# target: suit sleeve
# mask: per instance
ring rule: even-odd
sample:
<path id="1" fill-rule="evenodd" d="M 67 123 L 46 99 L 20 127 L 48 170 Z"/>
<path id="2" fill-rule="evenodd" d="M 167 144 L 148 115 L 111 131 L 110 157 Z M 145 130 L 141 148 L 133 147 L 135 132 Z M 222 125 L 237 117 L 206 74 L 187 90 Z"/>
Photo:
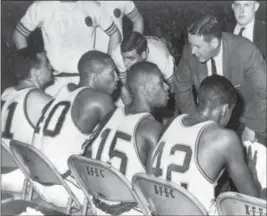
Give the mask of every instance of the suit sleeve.
<path id="1" fill-rule="evenodd" d="M 48 12 L 44 7 L 46 3 L 44 3 L 46 2 L 36 1 L 30 5 L 25 14 L 21 19 L 17 26 L 16 25 L 16 30 L 26 37 L 33 31 L 38 27 L 41 27 L 42 23 L 43 23 L 45 18 L 45 14 L 43 13 L 48 13 Z"/>
<path id="2" fill-rule="evenodd" d="M 250 119 L 255 119 L 255 121 L 249 121 L 247 122 L 253 125 L 246 125 L 254 130 L 255 127 L 257 133 L 266 133 L 266 96 L 267 98 L 266 89 L 266 63 L 261 54 L 259 50 L 253 45 L 252 45 L 247 48 L 246 52 L 249 53 L 248 59 L 244 60 L 244 71 L 246 80 L 250 85 L 254 93 L 254 103 L 251 103 L 246 109 L 245 118 Z"/>
<path id="3" fill-rule="evenodd" d="M 192 90 L 193 84 L 193 82 L 191 74 L 192 72 L 189 65 L 190 52 L 190 48 L 186 45 L 185 44 L 183 51 L 182 57 L 176 70 L 174 73 L 173 82 L 174 90 L 175 102 L 181 113 L 195 113 L 196 109 L 196 105 L 195 104 Z"/>

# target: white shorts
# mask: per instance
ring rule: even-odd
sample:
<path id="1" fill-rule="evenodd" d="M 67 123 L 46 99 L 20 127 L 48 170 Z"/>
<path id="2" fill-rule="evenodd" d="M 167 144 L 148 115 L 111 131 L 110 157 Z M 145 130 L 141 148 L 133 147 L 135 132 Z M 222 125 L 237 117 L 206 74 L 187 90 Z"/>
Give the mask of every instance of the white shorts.
<path id="1" fill-rule="evenodd" d="M 9 173 L 5 174 L 1 174 L 1 190 L 5 190 L 11 192 L 18 193 L 22 192 L 24 181 L 26 178 L 22 171 L 19 169 L 17 169 Z"/>
<path id="2" fill-rule="evenodd" d="M 266 147 L 263 145 L 259 143 L 255 142 L 246 141 L 243 143 L 246 148 L 249 148 L 247 147 L 251 146 L 252 153 L 252 157 L 254 155 L 257 150 L 257 156 L 256 167 L 258 179 L 260 183 L 262 188 L 266 188 L 266 161 Z"/>
<path id="3" fill-rule="evenodd" d="M 69 83 L 71 83 L 78 84 L 80 79 L 80 76 L 61 77 L 59 77 L 55 76 L 54 78 L 54 82 L 51 86 L 50 84 L 46 89 L 45 87 L 45 93 L 46 93 L 52 96 L 55 96 L 61 88 Z"/>
<path id="4" fill-rule="evenodd" d="M 38 191 L 44 198 L 47 202 L 53 203 L 54 205 L 65 208 L 66 207 L 67 207 L 69 196 L 69 195 L 63 186 L 59 185 L 47 186 L 42 185 L 36 182 L 34 184 Z M 76 182 L 77 181 L 70 176 L 69 176 L 65 179 L 67 184 L 79 201 L 81 205 L 83 204 L 85 197 L 82 190 L 81 190 Z"/>

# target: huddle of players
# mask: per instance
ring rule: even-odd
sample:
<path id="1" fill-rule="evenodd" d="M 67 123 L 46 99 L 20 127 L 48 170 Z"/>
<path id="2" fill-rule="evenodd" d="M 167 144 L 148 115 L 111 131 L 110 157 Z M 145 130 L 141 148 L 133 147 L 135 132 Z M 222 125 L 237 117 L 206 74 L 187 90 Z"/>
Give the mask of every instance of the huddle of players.
<path id="1" fill-rule="evenodd" d="M 12 138 L 23 142 L 31 144 L 42 151 L 55 166 L 62 175 L 66 176 L 66 181 L 82 204 L 84 196 L 72 177 L 68 173 L 67 159 L 74 154 L 82 154 L 91 158 L 111 163 L 114 167 L 118 169 L 131 181 L 132 176 L 138 172 L 150 172 L 160 177 L 183 185 L 203 204 L 210 213 L 214 213 L 214 206 L 210 206 L 214 199 L 214 189 L 222 172 L 227 168 L 239 192 L 259 198 L 261 186 L 257 184 L 256 176 L 251 173 L 246 162 L 243 147 L 235 132 L 224 128 L 230 118 L 236 102 L 236 91 L 232 84 L 224 77 L 216 75 L 208 77 L 201 83 L 198 93 L 198 103 L 197 112 L 193 115 L 185 114 L 177 116 L 164 126 L 152 116 L 154 109 L 167 106 L 169 85 L 165 81 L 171 80 L 171 75 L 165 74 L 167 71 L 152 63 L 148 62 L 147 53 L 139 50 L 132 50 L 129 45 L 127 52 L 132 52 L 140 58 L 134 61 L 125 54 L 122 59 L 111 58 L 108 54 L 97 51 L 90 51 L 83 54 L 78 63 L 79 80 L 77 84 L 72 83 L 63 87 L 53 98 L 41 90 L 52 80 L 52 73 L 48 62 L 44 55 L 28 47 L 19 50 L 17 54 L 15 72 L 20 81 L 17 86 L 9 88 L 2 94 L 1 102 L 2 112 L 2 140 L 8 144 Z M 126 105 L 117 109 L 110 95 L 115 91 L 119 79 L 116 70 L 118 63 L 112 60 L 123 62 L 127 70 L 120 78 L 127 88 L 130 99 Z M 59 206 L 66 206 L 69 197 L 61 186 L 46 187 L 37 183 L 37 187 L 47 200 Z M 2 188 L 9 190 L 20 190 L 22 186 L 23 175 L 19 169 L 2 176 Z M 133 40 L 138 40 L 141 34 L 133 33 Z M 96 209 L 98 214 L 102 214 L 105 209 Z"/>
<path id="2" fill-rule="evenodd" d="M 204 205 L 208 210 L 214 197 L 214 188 L 221 173 L 227 167 L 232 179 L 240 192 L 259 198 L 259 190 L 245 161 L 242 146 L 235 132 L 223 128 L 229 121 L 236 99 L 236 92 L 234 87 L 226 78 L 216 75 L 210 76 L 202 82 L 198 95 L 198 112 L 194 115 L 180 115 L 174 118 L 164 129 L 160 122 L 156 121 L 151 114 L 155 108 L 166 106 L 168 99 L 168 85 L 164 82 L 161 72 L 155 64 L 143 61 L 134 64 L 130 67 L 126 77 L 126 84 L 131 97 L 131 102 L 122 108 L 115 108 L 111 96 L 116 87 L 118 80 L 115 63 L 109 55 L 98 51 L 89 51 L 82 56 L 78 64 L 80 79 L 79 85 L 70 84 L 61 89 L 53 99 L 41 90 L 47 82 L 51 81 L 51 71 L 46 59 L 27 48 L 18 52 L 18 62 L 20 66 L 28 67 L 28 75 L 26 72 L 17 86 L 7 89 L 3 94 L 1 99 L 2 111 L 2 140 L 8 143 L 13 138 L 33 145 L 41 150 L 55 166 L 62 175 L 68 171 L 67 160 L 71 154 L 83 154 L 102 161 L 109 162 L 123 173 L 130 180 L 135 173 L 153 169 L 154 174 L 168 180 L 184 184 Z M 60 196 L 60 199 L 52 199 L 54 204 L 65 205 L 64 197 Z M 92 142 L 83 147 L 83 145 L 90 136 L 95 136 Z M 3 175 L 2 186 L 5 186 L 5 175 Z M 50 197 L 52 193 L 50 188 L 47 197 Z M 32 141 L 31 138 L 30 133 L 34 133 Z M 45 195 L 46 189 L 41 189 Z M 153 166 L 149 167 L 152 159 Z"/>

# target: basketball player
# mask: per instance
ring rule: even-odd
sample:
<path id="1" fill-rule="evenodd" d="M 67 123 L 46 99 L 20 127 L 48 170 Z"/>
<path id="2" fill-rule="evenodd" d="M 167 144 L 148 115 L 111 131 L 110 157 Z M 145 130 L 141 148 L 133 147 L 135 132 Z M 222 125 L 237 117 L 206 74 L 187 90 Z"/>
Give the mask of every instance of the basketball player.
<path id="1" fill-rule="evenodd" d="M 161 124 L 152 117 L 151 112 L 157 107 L 162 107 L 166 106 L 168 98 L 168 86 L 164 82 L 160 71 L 154 63 L 144 62 L 137 63 L 130 68 L 127 74 L 127 85 L 132 98 L 131 103 L 123 108 L 117 108 L 113 114 L 109 115 L 107 121 L 100 123 L 104 125 L 97 137 L 90 147 L 92 158 L 106 162 L 108 162 L 123 173 L 130 182 L 133 175 L 139 172 L 145 172 L 147 165 L 147 158 L 150 157 L 153 149 L 158 140 L 162 128 Z M 113 211 L 116 211 L 116 207 L 121 210 L 115 214 L 117 215 L 123 214 L 132 215 L 140 214 L 140 212 L 130 208 L 124 207 L 122 202 L 121 205 L 117 205 Z M 97 204 L 97 214 L 112 214 L 104 207 L 108 204 L 111 209 L 115 203 L 108 203 L 102 200 L 98 206 Z M 101 206 L 103 202 L 104 206 Z"/>
<path id="2" fill-rule="evenodd" d="M 168 84 L 171 90 L 172 88 L 172 77 L 174 69 L 175 63 L 174 65 L 174 60 L 169 51 L 165 43 L 161 40 L 155 37 L 149 36 L 144 36 L 138 32 L 134 32 L 128 37 L 123 39 L 122 43 L 116 47 L 115 51 L 111 54 L 118 69 L 121 82 L 125 84 L 126 77 L 127 71 L 134 63 L 142 61 L 147 61 L 156 64 L 162 73 L 164 79 Z M 128 104 L 131 100 L 130 96 L 125 85 L 122 85 L 121 90 L 121 96 L 123 103 L 119 100 L 118 106 L 123 106 L 123 104 Z"/>
<path id="3" fill-rule="evenodd" d="M 111 52 L 121 40 L 120 33 L 110 16 L 105 12 L 100 7 L 95 1 L 34 1 L 27 10 L 25 14 L 21 19 L 13 33 L 13 40 L 18 50 L 28 46 L 27 38 L 37 27 L 41 28 L 45 49 L 49 60 L 54 70 L 55 78 L 55 83 L 46 89 L 49 94 L 54 95 L 60 88 L 68 83 L 73 82 L 76 84 L 79 82 L 79 77 L 77 65 L 80 58 L 85 52 L 95 49 L 95 35 L 96 27 L 100 27 L 106 34 L 110 36 L 110 40 L 108 46 L 108 52 Z"/>
<path id="4" fill-rule="evenodd" d="M 31 144 L 34 128 L 41 115 L 43 107 L 53 98 L 45 93 L 44 93 L 43 89 L 45 85 L 52 81 L 52 75 L 51 68 L 45 56 L 41 53 L 31 47 L 27 47 L 18 51 L 14 58 L 14 72 L 19 83 L 15 86 L 7 88 L 3 93 L 1 97 L 1 124 L 2 136 L 1 141 L 5 143 L 9 148 L 9 142 L 13 139 L 29 144 Z M 13 192 L 21 192 L 23 187 L 23 182 L 25 178 L 24 174 L 18 169 L 6 174 L 2 174 L 1 179 L 2 177 L 1 183 L 2 189 Z"/>
<path id="5" fill-rule="evenodd" d="M 144 30 L 144 24 L 143 17 L 139 12 L 133 1 L 97 1 L 100 5 L 100 7 L 104 9 L 104 11 L 108 12 L 108 13 L 113 20 L 119 30 L 122 37 L 123 39 L 123 17 L 126 16 L 132 23 L 132 30 L 135 31 L 139 32 L 142 34 Z M 108 48 L 108 43 L 110 38 L 102 29 L 98 28 L 96 30 L 96 49 L 101 51 L 103 52 L 107 52 Z"/>
<path id="6" fill-rule="evenodd" d="M 152 170 L 155 175 L 181 185 L 188 189 L 204 206 L 211 215 L 216 214 L 216 209 L 214 205 L 214 189 L 218 179 L 226 167 L 239 192 L 255 197 L 259 197 L 259 191 L 244 159 L 243 147 L 238 137 L 234 131 L 224 128 L 230 118 L 236 102 L 237 94 L 235 88 L 224 76 L 213 75 L 203 80 L 198 93 L 198 103 L 197 112 L 193 115 L 184 114 L 176 117 L 168 126 L 159 141 L 152 158 Z"/>
<path id="7" fill-rule="evenodd" d="M 82 204 L 84 196 L 79 187 L 77 187 L 75 180 L 70 176 L 67 161 L 70 156 L 74 154 L 79 154 L 83 152 L 82 145 L 88 138 L 98 124 L 100 120 L 102 120 L 106 114 L 114 110 L 114 106 L 110 94 L 115 90 L 118 79 L 115 70 L 115 64 L 109 55 L 98 51 L 89 51 L 82 56 L 78 64 L 78 68 L 80 76 L 80 81 L 78 85 L 72 83 L 67 85 L 60 90 L 55 98 L 46 108 L 35 129 L 33 140 L 33 145 L 42 151 L 47 158 L 53 163 L 59 172 L 63 175 L 71 189 Z M 62 186 L 57 185 L 46 187 L 39 184 L 36 184 L 40 191 L 48 201 L 58 206 L 66 207 L 68 200 L 68 195 Z"/>

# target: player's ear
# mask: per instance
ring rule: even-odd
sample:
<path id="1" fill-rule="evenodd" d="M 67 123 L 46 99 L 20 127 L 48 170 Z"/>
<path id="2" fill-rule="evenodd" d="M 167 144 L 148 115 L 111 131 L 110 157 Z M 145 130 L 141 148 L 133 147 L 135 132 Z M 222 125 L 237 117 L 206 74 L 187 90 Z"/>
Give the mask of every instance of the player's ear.
<path id="1" fill-rule="evenodd" d="M 144 59 L 146 59 L 148 54 L 147 51 L 148 50 L 146 50 L 142 52 L 141 55 L 142 59 L 146 60 Z"/>
<path id="2" fill-rule="evenodd" d="M 254 10 L 256 13 L 257 11 L 258 10 L 260 5 L 259 1 L 255 1 Z"/>
<path id="3" fill-rule="evenodd" d="M 227 112 L 229 109 L 230 108 L 228 104 L 224 104 L 222 107 L 221 115 L 224 116 L 228 113 Z"/>
<path id="4" fill-rule="evenodd" d="M 217 48 L 219 44 L 219 39 L 215 37 L 211 40 L 211 44 L 213 48 Z"/>

